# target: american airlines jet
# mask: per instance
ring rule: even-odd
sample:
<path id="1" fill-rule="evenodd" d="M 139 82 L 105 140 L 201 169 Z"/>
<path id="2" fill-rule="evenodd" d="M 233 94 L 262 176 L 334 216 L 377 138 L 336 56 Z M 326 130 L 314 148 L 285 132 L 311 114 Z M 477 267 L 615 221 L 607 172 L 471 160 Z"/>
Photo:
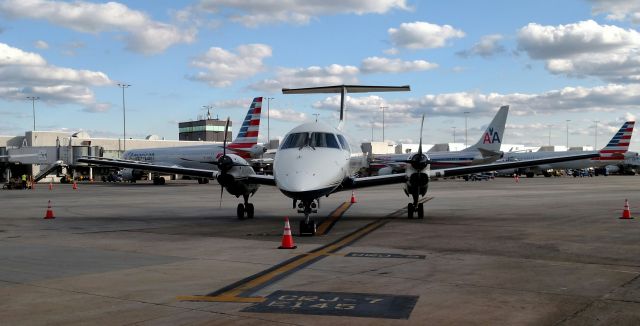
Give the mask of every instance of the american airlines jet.
<path id="1" fill-rule="evenodd" d="M 611 139 L 606 146 L 598 151 L 575 151 L 553 152 L 544 151 L 520 153 L 505 153 L 503 161 L 510 161 L 527 160 L 569 155 L 583 153 L 595 153 L 599 155 L 590 159 L 586 159 L 532 166 L 514 171 L 503 171 L 503 172 L 524 174 L 528 177 L 532 177 L 538 174 L 542 174 L 547 175 L 547 170 L 554 169 L 558 170 L 573 169 L 584 169 L 592 167 L 602 168 L 608 165 L 623 164 L 625 159 L 636 153 L 627 155 L 635 123 L 634 121 L 626 121 Z"/>
<path id="2" fill-rule="evenodd" d="M 377 86 L 339 85 L 333 86 L 292 89 L 283 89 L 284 94 L 341 93 L 340 120 L 338 127 L 329 126 L 320 122 L 303 123 L 286 134 L 282 143 L 274 158 L 274 175 L 257 175 L 244 159 L 237 154 L 225 153 L 217 159 L 218 170 L 161 166 L 160 170 L 200 177 L 215 177 L 220 185 L 231 194 L 238 197 L 242 196 L 244 202 L 237 205 L 237 218 L 252 218 L 254 214 L 254 205 L 248 202 L 250 196 L 255 195 L 260 185 L 273 186 L 292 201 L 294 209 L 306 217 L 300 223 L 300 233 L 315 234 L 316 223 L 309 216 L 316 212 L 321 198 L 343 190 L 393 184 L 402 184 L 405 193 L 412 201 L 407 205 L 408 217 L 413 218 L 416 213 L 419 219 L 424 217 L 424 208 L 419 198 L 425 196 L 431 178 L 446 177 L 507 168 L 513 168 L 594 157 L 599 154 L 589 153 L 535 160 L 486 164 L 464 167 L 458 167 L 435 170 L 430 169 L 431 160 L 422 150 L 422 135 L 418 152 L 405 161 L 407 165 L 405 173 L 370 177 L 354 177 L 350 164 L 351 149 L 346 140 L 345 125 L 345 101 L 347 92 L 355 93 L 401 91 L 410 91 L 409 86 Z M 89 163 L 134 168 L 155 169 L 157 165 L 145 165 L 122 162 L 111 163 L 91 158 L 82 158 L 78 161 Z"/>
<path id="3" fill-rule="evenodd" d="M 463 166 L 491 163 L 501 158 L 503 154 L 500 150 L 504 133 L 509 106 L 507 105 L 501 107 L 483 133 L 475 144 L 460 151 L 447 151 L 427 152 L 430 158 L 432 170 L 450 167 Z M 388 165 L 377 171 L 379 175 L 389 174 L 395 171 L 401 170 L 405 166 L 404 162 L 416 153 L 409 153 L 407 154 L 394 154 L 372 155 L 372 162 Z"/>
<path id="4" fill-rule="evenodd" d="M 125 180 L 132 181 L 139 180 L 146 172 L 164 172 L 156 170 L 143 168 L 147 165 L 204 169 L 216 168 L 217 161 L 223 154 L 223 145 L 195 145 L 191 146 L 137 149 L 124 152 L 123 159 L 116 159 L 94 158 L 106 161 L 118 162 L 141 163 L 140 168 L 124 168 L 119 173 Z M 265 150 L 264 146 L 257 145 L 262 103 L 262 97 L 254 98 L 246 115 L 236 138 L 226 147 L 230 152 L 244 159 L 258 158 Z M 154 184 L 165 184 L 164 178 L 156 175 L 153 179 Z M 201 177 L 197 179 L 199 183 L 208 183 L 208 178 Z M 225 129 L 225 136 L 228 131 Z"/>

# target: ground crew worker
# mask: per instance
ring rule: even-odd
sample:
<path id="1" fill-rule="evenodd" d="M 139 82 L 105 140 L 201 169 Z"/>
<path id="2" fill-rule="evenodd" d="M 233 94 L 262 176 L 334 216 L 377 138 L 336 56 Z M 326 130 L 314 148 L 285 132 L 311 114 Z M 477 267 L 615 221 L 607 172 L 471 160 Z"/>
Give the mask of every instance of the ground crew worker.
<path id="1" fill-rule="evenodd" d="M 22 189 L 26 189 L 27 187 L 27 178 L 26 174 L 23 174 L 22 177 Z"/>

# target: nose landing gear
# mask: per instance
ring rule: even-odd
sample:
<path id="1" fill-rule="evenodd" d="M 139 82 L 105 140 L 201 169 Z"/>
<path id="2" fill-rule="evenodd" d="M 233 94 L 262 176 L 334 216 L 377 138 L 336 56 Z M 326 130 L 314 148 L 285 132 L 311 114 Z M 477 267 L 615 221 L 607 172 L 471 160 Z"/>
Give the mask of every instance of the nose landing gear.
<path id="1" fill-rule="evenodd" d="M 317 229 L 317 222 L 310 218 L 310 213 L 317 213 L 317 209 L 319 206 L 319 200 L 314 200 L 310 201 L 301 201 L 298 205 L 298 213 L 304 213 L 305 219 L 300 222 L 300 236 L 315 236 Z"/>

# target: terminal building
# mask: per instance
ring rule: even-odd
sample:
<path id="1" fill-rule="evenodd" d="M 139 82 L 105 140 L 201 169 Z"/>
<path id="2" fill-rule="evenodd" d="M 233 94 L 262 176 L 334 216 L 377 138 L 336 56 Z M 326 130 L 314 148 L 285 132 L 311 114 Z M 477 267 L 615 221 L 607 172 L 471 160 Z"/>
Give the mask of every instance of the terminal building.
<path id="1" fill-rule="evenodd" d="M 79 132 L 71 134 L 65 132 L 47 131 L 27 131 L 23 136 L 0 136 L 0 182 L 6 182 L 12 177 L 17 177 L 24 174 L 35 177 L 45 170 L 54 165 L 59 161 L 63 162 L 65 166 L 50 174 L 44 180 L 59 181 L 61 176 L 70 176 L 74 178 L 97 179 L 113 171 L 113 168 L 92 168 L 84 163 L 77 162 L 77 159 L 83 156 L 96 156 L 112 158 L 120 158 L 125 149 L 125 143 L 122 139 L 104 138 L 92 138 L 87 132 Z M 127 150 L 134 149 L 185 146 L 194 145 L 219 144 L 221 142 L 205 141 L 189 141 L 165 140 L 151 134 L 144 139 L 126 139 L 126 146 Z"/>

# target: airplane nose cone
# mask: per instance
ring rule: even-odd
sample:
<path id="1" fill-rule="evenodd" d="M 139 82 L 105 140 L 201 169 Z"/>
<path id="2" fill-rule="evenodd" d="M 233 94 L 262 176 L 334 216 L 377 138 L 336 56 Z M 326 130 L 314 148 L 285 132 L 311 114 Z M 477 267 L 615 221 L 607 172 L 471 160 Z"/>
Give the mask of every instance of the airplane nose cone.
<path id="1" fill-rule="evenodd" d="M 342 180 L 345 174 L 342 166 L 336 162 L 327 159 L 326 155 L 319 153 L 320 150 L 313 151 L 309 151 L 294 149 L 289 149 L 278 153 L 274 163 L 274 175 L 278 187 L 285 195 L 299 199 L 303 197 L 317 196 L 313 198 L 316 198 L 331 192 Z"/>

